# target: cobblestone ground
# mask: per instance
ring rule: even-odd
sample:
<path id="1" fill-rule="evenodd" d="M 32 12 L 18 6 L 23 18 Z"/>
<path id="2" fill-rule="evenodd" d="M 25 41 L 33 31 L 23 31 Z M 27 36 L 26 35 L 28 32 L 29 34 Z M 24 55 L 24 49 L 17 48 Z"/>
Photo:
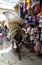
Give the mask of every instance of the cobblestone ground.
<path id="1" fill-rule="evenodd" d="M 20 62 L 18 56 L 18 55 L 13 49 L 12 51 L 11 44 L 7 42 L 5 42 L 4 45 L 4 50 L 5 48 L 7 49 L 3 51 L 5 51 L 5 53 L 1 53 L 1 49 L 0 52 L 0 65 L 42 65 L 42 58 L 36 56 L 32 53 L 29 53 L 29 50 L 24 48 L 23 50 L 22 48 L 21 55 L 22 60 Z M 0 47 L 1 47 L 1 46 L 0 45 Z M 3 47 L 3 46 L 2 45 L 2 47 Z M 9 51 L 8 52 L 8 50 L 9 50 Z"/>

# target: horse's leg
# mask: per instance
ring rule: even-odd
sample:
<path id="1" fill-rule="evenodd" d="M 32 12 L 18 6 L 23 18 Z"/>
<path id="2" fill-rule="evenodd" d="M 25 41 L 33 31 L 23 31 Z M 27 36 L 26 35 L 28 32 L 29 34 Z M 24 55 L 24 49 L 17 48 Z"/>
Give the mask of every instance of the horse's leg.
<path id="1" fill-rule="evenodd" d="M 17 47 L 17 51 L 19 56 L 19 60 L 21 60 L 20 50 L 18 44 L 20 43 L 16 43 Z"/>
<path id="2" fill-rule="evenodd" d="M 14 41 L 12 41 L 12 49 L 14 49 Z"/>

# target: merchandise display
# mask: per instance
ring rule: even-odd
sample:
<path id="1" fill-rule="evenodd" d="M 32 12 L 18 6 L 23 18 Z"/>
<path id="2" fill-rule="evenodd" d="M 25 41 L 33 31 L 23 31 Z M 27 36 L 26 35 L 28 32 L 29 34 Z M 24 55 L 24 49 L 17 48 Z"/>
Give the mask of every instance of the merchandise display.
<path id="1" fill-rule="evenodd" d="M 26 3 L 30 3 L 32 1 L 30 0 L 26 0 Z"/>
<path id="2" fill-rule="evenodd" d="M 37 3 L 34 7 L 34 15 L 38 15 L 36 14 L 40 13 L 40 3 Z"/>
<path id="3" fill-rule="evenodd" d="M 40 15 L 42 16 L 42 6 L 41 9 Z"/>

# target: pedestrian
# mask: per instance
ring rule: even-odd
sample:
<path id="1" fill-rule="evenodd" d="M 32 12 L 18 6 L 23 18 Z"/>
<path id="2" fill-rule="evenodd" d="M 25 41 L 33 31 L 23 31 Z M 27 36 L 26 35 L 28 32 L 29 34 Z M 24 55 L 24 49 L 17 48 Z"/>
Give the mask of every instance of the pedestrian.
<path id="1" fill-rule="evenodd" d="M 34 47 L 34 52 L 35 50 L 36 55 L 40 55 L 41 51 L 41 44 L 39 39 L 37 39 Z"/>
<path id="2" fill-rule="evenodd" d="M 29 51 L 34 52 L 34 28 L 31 28 L 30 36 L 31 46 L 31 50 Z"/>
<path id="3" fill-rule="evenodd" d="M 2 30 L 0 30 L 0 44 L 3 44 L 3 39 Z"/>

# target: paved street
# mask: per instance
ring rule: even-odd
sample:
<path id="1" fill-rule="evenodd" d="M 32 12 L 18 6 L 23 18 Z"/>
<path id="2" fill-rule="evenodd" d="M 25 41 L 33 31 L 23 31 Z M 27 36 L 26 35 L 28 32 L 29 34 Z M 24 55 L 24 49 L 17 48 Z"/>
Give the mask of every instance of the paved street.
<path id="1" fill-rule="evenodd" d="M 18 54 L 13 50 L 12 49 L 11 44 L 7 42 L 8 43 L 4 43 L 4 47 L 5 47 L 3 51 L 1 49 L 0 52 L 0 65 L 42 65 L 42 58 L 36 56 L 32 53 L 29 53 L 29 50 L 25 49 L 26 48 L 22 49 L 21 54 L 22 59 L 23 60 L 19 61 Z M 5 44 L 6 44 L 6 45 L 5 46 Z"/>

